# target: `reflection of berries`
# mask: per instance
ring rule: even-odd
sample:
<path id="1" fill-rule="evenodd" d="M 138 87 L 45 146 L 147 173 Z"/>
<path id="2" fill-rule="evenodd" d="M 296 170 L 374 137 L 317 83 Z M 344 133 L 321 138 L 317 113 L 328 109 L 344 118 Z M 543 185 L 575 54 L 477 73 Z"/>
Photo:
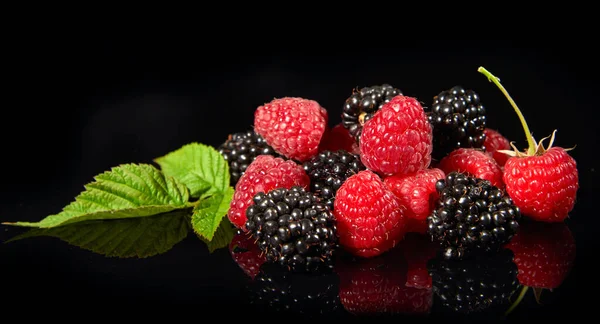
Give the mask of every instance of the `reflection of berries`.
<path id="1" fill-rule="evenodd" d="M 315 273 L 295 273 L 286 271 L 272 264 L 265 263 L 254 281 L 249 287 L 250 301 L 262 314 L 285 316 L 283 315 L 297 316 L 309 318 L 327 316 L 333 316 L 340 305 L 337 292 L 339 283 L 337 276 L 330 271 Z"/>
<path id="2" fill-rule="evenodd" d="M 492 185 L 503 188 L 504 184 L 502 179 L 503 173 L 501 168 L 493 158 L 493 157 L 478 149 L 466 148 L 460 148 L 453 151 L 442 159 L 439 164 L 438 167 L 443 170 L 446 174 L 455 171 L 467 174 L 474 177 L 490 181 Z"/>
<path id="3" fill-rule="evenodd" d="M 334 152 L 330 151 L 323 151 L 304 163 L 303 166 L 305 171 L 310 178 L 310 187 L 312 192 L 317 194 L 327 205 L 333 211 L 334 198 L 339 188 L 347 178 L 365 169 L 359 157 L 343 150 Z"/>
<path id="4" fill-rule="evenodd" d="M 574 237 L 568 227 L 565 223 L 555 223 L 551 224 L 536 222 L 524 222 L 519 232 L 506 247 L 512 250 L 515 256 L 514 260 L 517 265 L 519 272 L 518 276 L 520 283 L 528 287 L 549 289 L 558 288 L 572 268 L 576 253 Z"/>
<path id="5" fill-rule="evenodd" d="M 431 289 L 432 283 L 427 267 L 427 262 L 436 256 L 437 249 L 437 245 L 425 236 L 412 233 L 406 235 L 405 239 L 400 243 L 399 248 L 407 262 L 407 277 L 406 286 L 421 289 Z"/>
<path id="6" fill-rule="evenodd" d="M 417 289 L 406 285 L 406 265 L 403 256 L 394 250 L 386 254 L 367 259 L 338 258 L 335 269 L 340 279 L 339 294 L 341 303 L 345 310 L 356 315 L 390 315 L 397 314 L 424 315 L 429 313 L 432 308 L 432 289 Z"/>
<path id="7" fill-rule="evenodd" d="M 498 165 L 503 166 L 509 157 L 508 155 L 497 151 L 500 150 L 510 150 L 510 141 L 497 131 L 486 127 L 485 132 L 486 137 L 484 145 L 486 153 L 490 154 L 498 164 Z"/>
<path id="8" fill-rule="evenodd" d="M 350 134 L 348 130 L 341 123 L 328 130 L 325 134 L 321 142 L 319 147 L 319 151 L 333 151 L 344 150 L 353 154 L 360 155 L 360 150 L 358 145 L 354 138 Z"/>
<path id="9" fill-rule="evenodd" d="M 284 267 L 288 267 L 292 270 L 306 270 L 311 271 L 323 265 L 330 266 L 331 258 L 337 246 L 337 237 L 335 221 L 332 213 L 327 207 L 317 196 L 301 187 L 293 187 L 289 189 L 275 189 L 266 194 L 258 193 L 254 198 L 254 204 L 249 207 L 246 212 L 247 218 L 246 227 L 258 242 L 259 248 L 265 252 L 267 260 L 271 262 L 277 262 Z"/>
<path id="10" fill-rule="evenodd" d="M 383 105 L 388 102 L 394 97 L 398 95 L 402 95 L 401 91 L 387 84 L 383 85 L 365 87 L 358 91 L 354 91 L 352 95 L 346 100 L 343 108 L 342 121 L 343 125 L 348 129 L 350 134 L 359 142 L 363 126 Z"/>
<path id="11" fill-rule="evenodd" d="M 318 151 L 318 147 L 327 126 L 328 118 L 327 111 L 315 101 L 301 98 L 291 98 L 287 97 L 274 100 L 261 106 L 256 109 L 254 123 L 255 131 L 263 137 L 276 151 L 289 158 L 297 160 L 301 162 L 315 155 Z"/>
<path id="12" fill-rule="evenodd" d="M 521 216 L 519 208 L 514 205 L 510 197 L 504 194 L 503 191 L 492 185 L 488 181 L 472 177 L 456 172 L 451 172 L 446 176 L 445 180 L 441 180 L 436 184 L 440 197 L 436 204 L 436 208 L 428 218 L 428 232 L 442 246 L 444 257 L 450 259 L 459 258 L 468 258 L 472 254 L 478 252 L 493 252 L 497 250 L 504 244 L 509 242 L 518 229 Z"/>
<path id="13" fill-rule="evenodd" d="M 229 244 L 229 250 L 233 259 L 244 272 L 252 279 L 259 273 L 260 267 L 266 260 L 264 256 L 256 244 L 251 236 L 246 233 L 238 232 Z"/>
<path id="14" fill-rule="evenodd" d="M 432 106 L 424 108 L 427 114 L 429 121 L 433 127 L 433 157 L 438 160 L 457 148 L 463 147 L 482 148 L 484 144 L 485 138 L 486 113 L 484 108 L 477 93 L 472 90 L 466 90 L 459 86 L 456 86 L 448 90 L 443 91 L 434 97 Z"/>
<path id="15" fill-rule="evenodd" d="M 510 250 L 504 249 L 495 254 L 482 256 L 475 259 L 457 261 L 438 258 L 431 259 L 428 264 L 428 268 L 432 277 L 433 291 L 443 306 L 451 310 L 462 314 L 483 311 L 495 306 L 504 306 L 519 287 L 517 276 L 517 268 L 513 261 L 513 255 Z"/>
<path id="16" fill-rule="evenodd" d="M 267 144 L 263 138 L 252 130 L 249 131 L 232 134 L 225 142 L 218 147 L 218 150 L 223 156 L 229 165 L 230 179 L 230 184 L 234 186 L 252 161 L 259 155 L 271 155 L 278 156 L 274 149 Z"/>
<path id="17" fill-rule="evenodd" d="M 406 229 L 405 209 L 395 195 L 386 187 L 381 179 L 373 171 L 363 170 L 347 179 L 338 190 L 334 205 L 334 212 L 337 222 L 340 245 L 353 254 L 364 257 L 371 257 L 383 253 L 396 245 L 404 236 Z"/>
<path id="18" fill-rule="evenodd" d="M 384 176 L 412 173 L 428 167 L 431 161 L 432 139 L 432 130 L 421 105 L 414 97 L 397 96 L 387 103 L 364 125 L 360 142 L 361 159 L 366 167 Z"/>
<path id="19" fill-rule="evenodd" d="M 431 212 L 434 202 L 438 197 L 438 193 L 435 186 L 438 180 L 446 178 L 442 170 L 436 168 L 432 168 L 418 171 L 410 174 L 385 177 L 384 182 L 389 189 L 398 197 L 403 205 L 407 207 L 406 217 L 424 221 Z"/>
<path id="20" fill-rule="evenodd" d="M 296 186 L 308 187 L 310 180 L 301 166 L 289 160 L 285 160 L 268 155 L 261 155 L 256 158 L 248 167 L 245 172 L 240 178 L 235 188 L 235 192 L 227 214 L 230 221 L 237 227 L 243 229 L 246 221 L 246 209 L 252 202 L 254 195 L 259 192 L 267 192 L 276 188 L 289 188 Z"/>

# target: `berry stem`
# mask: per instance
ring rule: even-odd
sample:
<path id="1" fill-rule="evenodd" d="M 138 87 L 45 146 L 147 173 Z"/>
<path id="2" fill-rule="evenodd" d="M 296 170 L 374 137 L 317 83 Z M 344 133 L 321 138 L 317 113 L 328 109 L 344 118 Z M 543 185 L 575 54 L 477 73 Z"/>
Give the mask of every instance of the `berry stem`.
<path id="1" fill-rule="evenodd" d="M 510 307 L 505 313 L 506 316 L 510 314 L 520 303 L 524 297 L 529 288 L 528 286 L 523 286 L 517 298 Z"/>
<path id="2" fill-rule="evenodd" d="M 527 153 L 531 156 L 535 154 L 537 145 L 531 133 L 524 117 L 520 110 L 505 88 L 504 88 L 500 82 L 500 79 L 484 68 L 485 67 L 480 66 L 477 71 L 483 74 L 492 82 L 498 87 L 508 100 L 520 119 L 522 125 L 529 145 Z"/>

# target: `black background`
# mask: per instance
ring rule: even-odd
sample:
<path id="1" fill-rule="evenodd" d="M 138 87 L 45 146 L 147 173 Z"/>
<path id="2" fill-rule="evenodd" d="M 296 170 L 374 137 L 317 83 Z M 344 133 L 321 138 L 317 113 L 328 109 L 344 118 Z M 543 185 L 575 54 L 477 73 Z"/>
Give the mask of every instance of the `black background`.
<path id="1" fill-rule="evenodd" d="M 519 105 L 538 139 L 558 129 L 556 145 L 566 147 L 578 146 L 571 153 L 578 163 L 581 187 L 576 207 L 568 221 L 577 241 L 576 268 L 554 296 L 552 306 L 517 309 L 514 317 L 540 315 L 583 314 L 593 302 L 585 292 L 593 289 L 595 267 L 591 263 L 597 247 L 597 212 L 593 201 L 597 178 L 596 161 L 597 119 L 595 95 L 597 68 L 590 64 L 594 52 L 578 43 L 532 43 L 505 41 L 450 41 L 432 40 L 402 43 L 394 48 L 351 49 L 347 45 L 325 50 L 315 43 L 287 48 L 263 46 L 198 46 L 166 41 L 63 41 L 31 43 L 27 48 L 15 46 L 9 52 L 11 62 L 1 127 L 2 163 L 0 221 L 36 221 L 49 214 L 56 213 L 76 196 L 93 176 L 121 163 L 135 162 L 146 163 L 187 143 L 195 141 L 217 146 L 231 133 L 248 129 L 253 121 L 253 111 L 260 104 L 281 96 L 299 96 L 316 100 L 329 110 L 331 126 L 338 122 L 342 104 L 354 88 L 374 84 L 389 83 L 427 103 L 437 93 L 457 84 L 479 92 L 488 113 L 488 126 L 497 129 L 522 148 L 527 144 L 516 115 L 498 89 L 475 70 L 482 65 L 498 76 Z M 87 307 L 103 313 L 133 305 L 148 306 L 155 312 L 171 308 L 200 314 L 207 310 L 215 311 L 245 302 L 239 292 L 244 282 L 244 277 L 225 249 L 209 254 L 202 242 L 192 235 L 165 254 L 143 260 L 107 259 L 51 238 L 37 238 L 0 245 L 0 292 L 9 299 L 1 307 L 34 306 L 38 309 L 63 305 Z M 22 230 L 1 226 L 0 239 L 4 241 Z"/>

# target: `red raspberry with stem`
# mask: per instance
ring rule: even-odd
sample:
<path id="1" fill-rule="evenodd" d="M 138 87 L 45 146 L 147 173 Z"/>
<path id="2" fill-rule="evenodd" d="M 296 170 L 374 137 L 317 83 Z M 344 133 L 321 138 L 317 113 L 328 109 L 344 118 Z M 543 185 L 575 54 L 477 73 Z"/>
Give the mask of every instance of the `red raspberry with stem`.
<path id="1" fill-rule="evenodd" d="M 403 205 L 407 208 L 405 216 L 416 220 L 420 220 L 426 223 L 426 219 L 431 212 L 434 202 L 439 196 L 435 186 L 437 181 L 445 178 L 445 173 L 441 170 L 436 168 L 422 170 L 409 174 L 400 174 L 387 177 L 384 179 L 384 183 L 400 200 Z"/>
<path id="2" fill-rule="evenodd" d="M 541 293 L 546 289 L 551 290 L 559 287 L 572 269 L 576 255 L 576 242 L 568 226 L 564 223 L 547 223 L 530 221 L 522 223 L 519 231 L 506 247 L 513 251 L 515 263 L 518 269 L 518 280 L 523 286 L 523 290 L 513 305 L 512 310 L 519 303 L 530 288 L 533 290 L 536 300 L 540 302 Z"/>
<path id="3" fill-rule="evenodd" d="M 358 145 L 355 140 L 351 135 L 348 129 L 341 123 L 326 131 L 324 136 L 320 144 L 319 148 L 319 152 L 326 151 L 330 151 L 334 152 L 340 150 L 344 150 L 353 154 L 360 155 L 360 150 Z"/>
<path id="4" fill-rule="evenodd" d="M 419 101 L 411 97 L 400 95 L 393 98 L 375 113 L 373 117 L 364 124 L 360 139 L 361 160 L 366 167 L 384 176 L 412 173 L 428 167 L 431 163 L 432 141 L 432 128 Z"/>
<path id="5" fill-rule="evenodd" d="M 364 170 L 349 177 L 338 190 L 334 204 L 334 212 L 337 222 L 337 229 L 341 246 L 354 255 L 367 258 L 382 254 L 393 247 L 402 240 L 406 230 L 406 219 L 404 215 L 406 209 L 392 191 L 388 189 L 378 175 L 369 170 Z"/>
<path id="6" fill-rule="evenodd" d="M 248 167 L 245 172 L 240 178 L 235 187 L 234 195 L 227 215 L 232 224 L 241 229 L 245 230 L 246 214 L 247 207 L 253 203 L 253 199 L 256 194 L 260 192 L 268 193 L 270 190 L 278 188 L 290 188 L 294 186 L 300 186 L 308 189 L 310 180 L 303 167 L 290 160 L 285 160 L 268 155 L 259 155 L 255 159 Z"/>
<path id="7" fill-rule="evenodd" d="M 520 151 L 511 143 L 514 150 L 501 150 L 501 152 L 512 156 L 505 162 L 503 179 L 506 185 L 506 191 L 521 210 L 522 214 L 534 220 L 546 222 L 563 222 L 574 207 L 579 186 L 577 163 L 574 158 L 567 153 L 571 149 L 566 149 L 557 146 L 553 146 L 556 130 L 552 133 L 549 145 L 545 149 L 543 142 L 546 138 L 537 143 L 530 132 L 527 124 L 519 108 L 505 89 L 501 84 L 498 78 L 481 66 L 477 71 L 483 74 L 501 90 L 517 114 L 523 127 L 529 146 L 526 151 Z"/>
<path id="8" fill-rule="evenodd" d="M 508 155 L 499 151 L 500 150 L 510 150 L 510 144 L 509 140 L 496 130 L 488 128 L 484 129 L 485 139 L 484 145 L 486 152 L 492 156 L 500 166 L 504 166 L 509 157 Z"/>
<path id="9" fill-rule="evenodd" d="M 474 148 L 458 148 L 450 153 L 441 160 L 437 166 L 447 174 L 455 171 L 467 174 L 467 175 L 490 181 L 491 184 L 499 188 L 503 188 L 503 172 L 501 168 L 491 155 L 484 153 L 482 150 Z"/>
<path id="10" fill-rule="evenodd" d="M 264 138 L 266 142 L 278 152 L 288 158 L 302 162 L 314 156 L 318 151 L 319 145 L 327 127 L 328 119 L 327 111 L 316 101 L 302 98 L 292 97 L 285 97 L 276 99 L 257 108 L 254 115 L 254 128 L 256 132 Z"/>

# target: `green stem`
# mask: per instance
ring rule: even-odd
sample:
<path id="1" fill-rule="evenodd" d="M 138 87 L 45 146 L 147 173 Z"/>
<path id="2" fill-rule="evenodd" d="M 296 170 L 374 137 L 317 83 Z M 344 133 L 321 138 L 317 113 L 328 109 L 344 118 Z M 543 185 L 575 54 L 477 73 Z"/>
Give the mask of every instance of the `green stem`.
<path id="1" fill-rule="evenodd" d="M 479 67 L 477 71 L 483 74 L 492 82 L 498 87 L 508 100 L 520 119 L 522 125 L 529 145 L 528 150 L 528 155 L 534 155 L 536 151 L 537 146 L 535 142 L 523 115 L 518 107 L 507 91 L 500 82 L 500 79 L 495 76 L 490 72 L 483 67 Z"/>
<path id="2" fill-rule="evenodd" d="M 509 315 L 520 303 L 524 297 L 529 287 L 527 286 L 523 286 L 521 291 L 518 297 L 515 301 L 505 313 L 505 315 Z"/>

